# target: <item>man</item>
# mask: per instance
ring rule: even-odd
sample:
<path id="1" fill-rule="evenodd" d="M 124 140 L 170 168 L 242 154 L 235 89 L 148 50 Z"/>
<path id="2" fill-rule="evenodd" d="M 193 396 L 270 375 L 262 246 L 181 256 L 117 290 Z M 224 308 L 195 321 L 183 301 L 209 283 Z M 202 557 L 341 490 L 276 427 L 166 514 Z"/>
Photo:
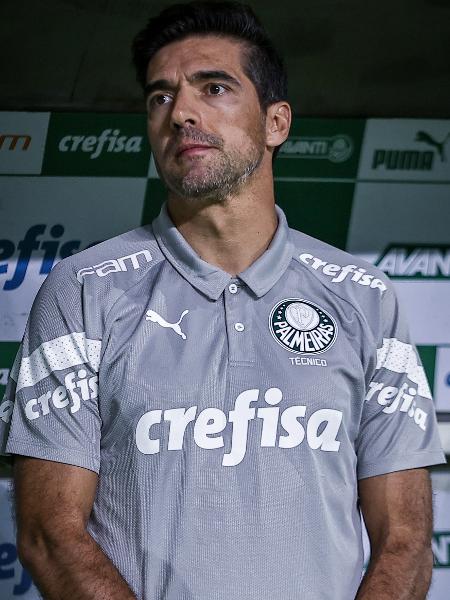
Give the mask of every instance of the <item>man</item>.
<path id="1" fill-rule="evenodd" d="M 14 454 L 19 553 L 45 598 L 187 600 L 371 600 L 424 598 L 432 575 L 430 478 L 423 467 L 443 461 L 430 392 L 416 351 L 411 343 L 391 285 L 381 272 L 357 258 L 288 228 L 283 214 L 274 204 L 272 161 L 277 148 L 287 139 L 291 118 L 282 65 L 251 10 L 238 4 L 210 3 L 175 6 L 150 21 L 134 43 L 134 60 L 146 94 L 148 133 L 157 168 L 168 189 L 167 205 L 153 224 L 124 234 L 59 263 L 39 291 L 3 407 L 2 434 L 6 451 Z M 359 504 L 366 521 L 372 544 L 372 558 L 364 580 Z"/>

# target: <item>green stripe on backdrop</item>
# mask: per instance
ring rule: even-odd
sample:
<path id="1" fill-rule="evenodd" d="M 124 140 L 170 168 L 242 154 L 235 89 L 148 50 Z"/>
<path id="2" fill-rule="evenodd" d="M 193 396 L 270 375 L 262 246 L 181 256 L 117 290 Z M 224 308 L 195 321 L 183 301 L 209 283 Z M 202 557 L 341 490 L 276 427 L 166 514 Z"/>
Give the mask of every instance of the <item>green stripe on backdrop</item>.
<path id="1" fill-rule="evenodd" d="M 167 192 L 161 180 L 156 178 L 147 179 L 147 185 L 142 215 L 141 224 L 144 225 L 151 223 L 155 217 L 159 214 L 162 205 L 166 198 Z"/>
<path id="2" fill-rule="evenodd" d="M 0 402 L 3 397 L 10 370 L 14 361 L 19 346 L 19 342 L 0 342 Z M 11 459 L 8 457 L 0 456 L 0 477 L 10 475 L 11 471 Z"/>
<path id="3" fill-rule="evenodd" d="M 20 343 L 18 342 L 0 342 L 0 398 L 2 397 L 5 390 L 9 372 L 11 368 L 18 350 Z"/>
<path id="4" fill-rule="evenodd" d="M 418 346 L 418 352 L 424 368 L 431 391 L 434 392 L 435 371 L 436 355 L 436 346 L 427 345 L 425 346 Z"/>
<path id="5" fill-rule="evenodd" d="M 289 225 L 293 228 L 345 250 L 352 208 L 354 184 L 345 183 L 331 184 L 326 183 L 284 182 L 276 182 L 275 189 L 277 202 L 286 214 Z"/>

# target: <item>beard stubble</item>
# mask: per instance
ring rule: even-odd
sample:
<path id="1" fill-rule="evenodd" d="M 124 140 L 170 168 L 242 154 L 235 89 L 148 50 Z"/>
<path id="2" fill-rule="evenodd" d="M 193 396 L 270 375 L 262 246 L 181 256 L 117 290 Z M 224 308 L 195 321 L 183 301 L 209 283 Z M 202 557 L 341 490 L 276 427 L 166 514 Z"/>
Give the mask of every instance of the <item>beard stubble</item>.
<path id="1" fill-rule="evenodd" d="M 188 200 L 212 203 L 221 203 L 242 188 L 261 163 L 264 155 L 265 147 L 265 130 L 263 120 L 251 140 L 250 144 L 243 150 L 231 149 L 225 152 L 223 139 L 191 127 L 183 129 L 173 145 L 181 143 L 180 141 L 205 143 L 215 147 L 213 155 L 204 166 L 204 156 L 191 156 L 192 166 L 184 175 L 178 173 L 174 170 L 162 173 L 160 167 L 156 164 L 157 169 L 167 188 L 176 195 Z"/>

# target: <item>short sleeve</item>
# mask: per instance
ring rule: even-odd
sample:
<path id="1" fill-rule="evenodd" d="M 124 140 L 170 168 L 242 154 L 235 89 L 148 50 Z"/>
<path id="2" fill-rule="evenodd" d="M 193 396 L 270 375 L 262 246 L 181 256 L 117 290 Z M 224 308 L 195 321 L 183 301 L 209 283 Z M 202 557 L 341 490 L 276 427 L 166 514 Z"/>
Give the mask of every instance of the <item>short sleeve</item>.
<path id="1" fill-rule="evenodd" d="M 62 260 L 52 271 L 39 291 L 32 307 L 23 339 L 11 372 L 5 395 L 0 405 L 0 452 L 4 454 L 17 454 L 79 466 L 98 472 L 99 468 L 101 421 L 98 406 L 99 387 L 98 380 L 101 340 L 90 337 L 84 325 L 83 305 L 80 285 Z"/>
<path id="2" fill-rule="evenodd" d="M 417 349 L 411 341 L 408 326 L 391 283 L 383 296 L 379 332 L 377 337 L 376 364 L 368 382 L 359 433 L 356 445 L 358 478 L 364 478 L 396 471 L 445 463 L 445 459 L 440 442 L 434 405 L 429 385 Z"/>

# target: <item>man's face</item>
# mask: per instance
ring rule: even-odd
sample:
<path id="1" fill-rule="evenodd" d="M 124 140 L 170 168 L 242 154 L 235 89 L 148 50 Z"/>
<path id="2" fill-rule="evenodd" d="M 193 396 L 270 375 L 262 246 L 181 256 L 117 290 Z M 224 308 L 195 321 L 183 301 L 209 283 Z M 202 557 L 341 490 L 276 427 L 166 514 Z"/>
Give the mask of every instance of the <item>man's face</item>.
<path id="1" fill-rule="evenodd" d="M 265 116 L 261 109 L 255 87 L 244 73 L 242 66 L 243 45 L 231 39 L 209 35 L 205 36 L 193 36 L 170 44 L 160 49 L 150 61 L 147 71 L 147 96 L 148 134 L 154 157 L 160 175 L 171 192 L 180 197 L 205 199 L 215 202 L 221 201 L 232 192 L 241 187 L 259 166 L 266 150 Z"/>

